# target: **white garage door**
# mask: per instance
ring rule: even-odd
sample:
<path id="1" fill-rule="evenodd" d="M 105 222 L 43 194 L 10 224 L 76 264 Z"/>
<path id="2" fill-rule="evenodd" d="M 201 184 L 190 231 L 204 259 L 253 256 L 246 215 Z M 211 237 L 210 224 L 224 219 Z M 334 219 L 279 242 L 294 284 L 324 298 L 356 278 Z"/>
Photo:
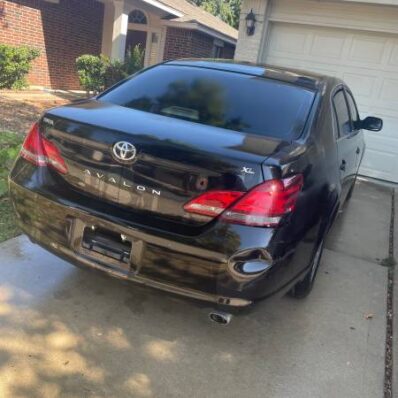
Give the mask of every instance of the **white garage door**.
<path id="1" fill-rule="evenodd" d="M 360 173 L 364 175 L 390 181 L 398 182 L 398 35 L 393 35 L 336 28 L 327 28 L 279 22 L 271 22 L 267 46 L 263 56 L 266 63 L 310 70 L 339 77 L 347 83 L 354 93 L 362 117 L 369 115 L 380 116 L 384 121 L 384 129 L 378 133 L 365 132 L 367 150 L 361 168 Z"/>

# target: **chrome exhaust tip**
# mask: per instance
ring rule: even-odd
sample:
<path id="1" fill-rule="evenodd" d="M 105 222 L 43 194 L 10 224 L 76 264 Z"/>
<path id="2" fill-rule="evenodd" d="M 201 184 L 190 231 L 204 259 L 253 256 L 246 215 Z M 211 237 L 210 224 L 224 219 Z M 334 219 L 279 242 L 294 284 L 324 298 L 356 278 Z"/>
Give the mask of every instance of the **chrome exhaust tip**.
<path id="1" fill-rule="evenodd" d="M 220 311 L 213 311 L 209 313 L 209 316 L 210 320 L 216 323 L 221 325 L 226 326 L 231 322 L 232 318 L 232 314 L 227 313 Z"/>

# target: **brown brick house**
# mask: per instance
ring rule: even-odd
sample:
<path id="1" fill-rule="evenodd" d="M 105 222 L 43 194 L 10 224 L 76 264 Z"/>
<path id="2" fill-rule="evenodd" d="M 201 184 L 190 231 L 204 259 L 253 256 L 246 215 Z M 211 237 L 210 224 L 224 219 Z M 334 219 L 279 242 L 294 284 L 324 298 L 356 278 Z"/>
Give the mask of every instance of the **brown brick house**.
<path id="1" fill-rule="evenodd" d="M 169 59 L 184 57 L 206 57 L 233 58 L 237 36 L 237 31 L 213 16 L 185 0 L 8 0 L 0 1 L 0 43 L 16 45 L 28 45 L 40 49 L 41 55 L 34 63 L 29 78 L 30 85 L 62 89 L 79 89 L 75 67 L 75 59 L 82 54 L 105 54 L 114 59 L 122 59 L 128 47 L 140 44 L 145 50 L 145 66 Z"/>

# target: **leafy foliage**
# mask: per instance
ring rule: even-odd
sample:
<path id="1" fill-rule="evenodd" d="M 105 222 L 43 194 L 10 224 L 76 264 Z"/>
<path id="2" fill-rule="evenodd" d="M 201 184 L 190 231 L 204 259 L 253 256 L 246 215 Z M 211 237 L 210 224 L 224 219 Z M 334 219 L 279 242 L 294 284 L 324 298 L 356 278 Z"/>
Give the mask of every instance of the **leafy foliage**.
<path id="1" fill-rule="evenodd" d="M 141 46 L 139 45 L 134 46 L 136 47 L 130 48 L 128 50 L 125 59 L 125 70 L 128 76 L 135 73 L 143 68 L 145 51 L 139 47 Z"/>
<path id="2" fill-rule="evenodd" d="M 86 91 L 90 91 L 99 92 L 104 86 L 105 62 L 103 56 L 98 56 L 87 54 L 81 56 L 76 59 L 76 65 L 80 84 Z"/>
<path id="3" fill-rule="evenodd" d="M 219 18 L 228 24 L 237 29 L 239 25 L 239 19 L 241 3 L 241 0 L 191 0 L 194 4 L 202 8 L 208 12 Z"/>
<path id="4" fill-rule="evenodd" d="M 15 159 L 19 152 L 23 138 L 21 135 L 9 132 L 0 132 L 0 242 L 15 236 L 19 234 L 20 232 L 15 222 L 15 217 L 11 203 L 8 197 L 8 186 L 7 182 L 8 176 Z"/>
<path id="5" fill-rule="evenodd" d="M 104 68 L 105 66 L 104 73 L 104 85 L 103 89 L 110 87 L 120 81 L 126 78 L 127 74 L 125 71 L 125 63 L 118 60 L 111 60 L 108 58 L 106 58 Z M 102 91 L 101 89 L 97 91 Z"/>
<path id="6" fill-rule="evenodd" d="M 8 191 L 7 182 L 8 175 L 10 171 L 14 161 L 18 154 L 21 146 L 22 141 L 22 137 L 14 133 L 8 132 L 1 132 L 0 135 L 0 198 L 6 195 L 7 191 Z"/>
<path id="7" fill-rule="evenodd" d="M 88 92 L 92 91 L 97 93 L 115 84 L 121 80 L 138 71 L 143 68 L 144 52 L 138 45 L 128 51 L 123 62 L 118 60 L 112 60 L 109 58 L 102 55 L 98 56 L 86 54 L 81 56 L 76 59 L 76 65 L 81 86 Z"/>
<path id="8" fill-rule="evenodd" d="M 15 215 L 13 210 L 12 205 L 8 197 L 3 197 L 5 198 L 0 198 L 0 243 L 6 240 L 16 236 L 20 234 L 20 231 L 16 224 L 15 219 Z"/>
<path id="9" fill-rule="evenodd" d="M 27 85 L 26 76 L 30 69 L 32 61 L 40 55 L 40 52 L 36 49 L 25 46 L 21 46 L 19 47 L 2 44 L 0 44 L 0 89 L 19 89 L 24 87 Z"/>

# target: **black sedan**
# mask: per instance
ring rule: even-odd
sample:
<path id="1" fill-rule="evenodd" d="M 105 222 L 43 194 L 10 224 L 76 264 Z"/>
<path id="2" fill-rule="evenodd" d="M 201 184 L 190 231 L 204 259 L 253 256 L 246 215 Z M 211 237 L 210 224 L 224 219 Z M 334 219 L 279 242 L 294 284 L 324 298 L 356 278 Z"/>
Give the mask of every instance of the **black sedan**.
<path id="1" fill-rule="evenodd" d="M 372 117 L 361 120 L 352 93 L 343 81 L 330 77 L 266 66 L 221 61 L 177 60 L 151 67 L 123 81 L 97 97 L 47 111 L 29 132 L 9 179 L 11 197 L 20 226 L 31 240 L 57 255 L 77 265 L 102 270 L 114 276 L 213 304 L 211 319 L 221 323 L 228 323 L 233 309 L 247 307 L 278 292 L 287 292 L 300 299 L 311 291 L 322 253 L 325 237 L 338 212 L 351 195 L 365 148 L 362 129 L 377 131 L 382 128 L 382 120 Z"/>

